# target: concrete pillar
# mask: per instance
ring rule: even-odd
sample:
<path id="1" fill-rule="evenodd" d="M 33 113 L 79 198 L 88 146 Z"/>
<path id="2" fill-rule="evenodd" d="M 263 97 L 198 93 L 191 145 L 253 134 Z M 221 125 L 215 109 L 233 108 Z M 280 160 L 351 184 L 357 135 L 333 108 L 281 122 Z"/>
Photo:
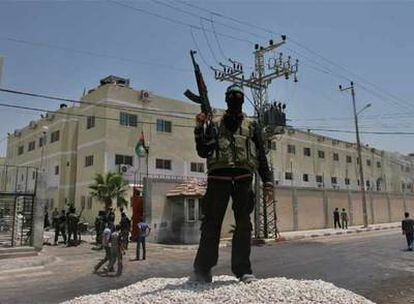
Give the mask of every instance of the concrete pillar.
<path id="1" fill-rule="evenodd" d="M 38 251 L 42 250 L 43 245 L 44 223 L 44 209 L 46 197 L 46 173 L 39 170 L 37 178 L 37 184 L 36 197 L 34 201 L 33 208 L 33 221 L 31 242 L 33 247 Z"/>
<path id="2" fill-rule="evenodd" d="M 322 194 L 323 196 L 323 206 L 324 212 L 325 228 L 329 228 L 329 213 L 328 206 L 329 208 L 328 199 L 327 191 L 325 190 L 324 189 Z"/>
<path id="3" fill-rule="evenodd" d="M 374 206 L 373 197 L 372 192 L 368 192 L 369 199 L 369 203 L 371 215 L 371 224 L 374 224 L 375 223 Z"/>
<path id="4" fill-rule="evenodd" d="M 348 200 L 348 206 L 349 220 L 349 224 L 350 226 L 354 224 L 353 207 L 352 200 L 351 191 L 349 191 L 347 192 Z"/>
<path id="5" fill-rule="evenodd" d="M 386 194 L 387 203 L 388 213 L 388 222 L 391 222 L 392 221 L 391 206 L 391 202 L 390 197 L 388 191 Z"/>
<path id="6" fill-rule="evenodd" d="M 403 199 L 404 212 L 407 212 L 408 210 L 406 196 L 405 192 L 404 191 L 402 195 Z"/>
<path id="7" fill-rule="evenodd" d="M 293 230 L 295 230 L 295 231 L 299 229 L 298 216 L 298 211 L 299 213 L 298 206 L 297 191 L 295 187 L 293 187 L 292 190 L 292 201 L 293 219 Z"/>

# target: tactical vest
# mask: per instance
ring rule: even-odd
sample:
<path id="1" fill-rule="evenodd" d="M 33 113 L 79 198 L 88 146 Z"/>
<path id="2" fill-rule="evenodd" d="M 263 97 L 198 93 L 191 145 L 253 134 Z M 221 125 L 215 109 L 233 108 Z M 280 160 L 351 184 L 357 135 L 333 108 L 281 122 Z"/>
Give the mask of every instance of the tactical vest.
<path id="1" fill-rule="evenodd" d="M 252 171 L 257 170 L 258 166 L 258 162 L 256 152 L 256 146 L 252 139 L 254 131 L 252 123 L 245 118 L 237 131 L 233 133 L 227 130 L 221 118 L 213 120 L 213 122 L 218 131 L 217 140 L 217 147 L 207 159 L 207 164 L 208 172 L 218 169 L 231 168 L 240 168 Z"/>

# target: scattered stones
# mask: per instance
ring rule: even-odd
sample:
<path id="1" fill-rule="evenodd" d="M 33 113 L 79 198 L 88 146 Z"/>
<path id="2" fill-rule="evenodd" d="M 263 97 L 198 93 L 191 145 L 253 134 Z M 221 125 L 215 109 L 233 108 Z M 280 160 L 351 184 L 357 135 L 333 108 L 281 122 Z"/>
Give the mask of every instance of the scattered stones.
<path id="1" fill-rule="evenodd" d="M 297 280 L 282 278 L 261 279 L 250 284 L 240 283 L 236 278 L 228 276 L 215 276 L 211 284 L 201 284 L 189 282 L 187 278 L 151 278 L 120 289 L 93 295 L 83 296 L 63 303 L 66 304 L 87 304 L 124 303 L 128 304 L 137 303 L 148 304 L 193 303 L 224 303 L 228 304 L 239 303 L 261 303 L 328 304 L 372 304 L 373 302 L 351 292 L 320 280 Z"/>

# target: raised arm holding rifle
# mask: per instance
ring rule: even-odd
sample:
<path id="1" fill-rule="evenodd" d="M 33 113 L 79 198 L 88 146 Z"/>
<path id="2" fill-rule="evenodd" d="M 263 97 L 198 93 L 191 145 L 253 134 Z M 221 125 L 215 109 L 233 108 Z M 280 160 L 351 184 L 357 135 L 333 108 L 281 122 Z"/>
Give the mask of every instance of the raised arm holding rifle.
<path id="1" fill-rule="evenodd" d="M 198 65 L 194 57 L 195 51 L 190 52 L 194 66 L 199 92 L 199 97 L 187 90 L 185 94 L 189 99 L 201 105 L 201 113 L 196 116 L 196 126 L 194 132 L 197 152 L 200 157 L 207 159 L 208 179 L 207 190 L 202 201 L 202 213 L 201 238 L 197 254 L 194 263 L 194 272 L 191 280 L 208 283 L 212 281 L 211 268 L 217 264 L 221 227 L 230 196 L 232 197 L 232 204 L 236 225 L 232 241 L 232 260 L 231 265 L 232 271 L 243 283 L 249 283 L 255 280 L 250 264 L 251 236 L 252 226 L 250 220 L 250 215 L 254 209 L 255 197 L 252 187 L 253 174 L 257 170 L 264 184 L 264 190 L 266 197 L 273 196 L 273 184 L 265 153 L 262 131 L 259 125 L 253 121 L 249 121 L 242 111 L 242 107 L 244 100 L 244 92 L 240 86 L 234 85 L 227 88 L 225 100 L 228 108 L 221 117 L 213 117 L 207 94 L 207 90 Z"/>

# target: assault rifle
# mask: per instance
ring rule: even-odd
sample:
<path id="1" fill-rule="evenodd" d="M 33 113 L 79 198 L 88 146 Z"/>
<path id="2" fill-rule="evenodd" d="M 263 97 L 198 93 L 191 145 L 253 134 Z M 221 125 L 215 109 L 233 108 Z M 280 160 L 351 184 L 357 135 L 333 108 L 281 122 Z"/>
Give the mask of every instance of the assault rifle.
<path id="1" fill-rule="evenodd" d="M 199 66 L 195 60 L 194 55 L 197 52 L 193 50 L 190 50 L 190 54 L 194 68 L 195 75 L 198 89 L 199 95 L 194 94 L 193 92 L 187 89 L 184 93 L 185 96 L 192 101 L 198 104 L 200 104 L 201 108 L 201 112 L 205 114 L 209 118 L 211 118 L 212 114 L 212 110 L 208 97 L 208 92 Z"/>

